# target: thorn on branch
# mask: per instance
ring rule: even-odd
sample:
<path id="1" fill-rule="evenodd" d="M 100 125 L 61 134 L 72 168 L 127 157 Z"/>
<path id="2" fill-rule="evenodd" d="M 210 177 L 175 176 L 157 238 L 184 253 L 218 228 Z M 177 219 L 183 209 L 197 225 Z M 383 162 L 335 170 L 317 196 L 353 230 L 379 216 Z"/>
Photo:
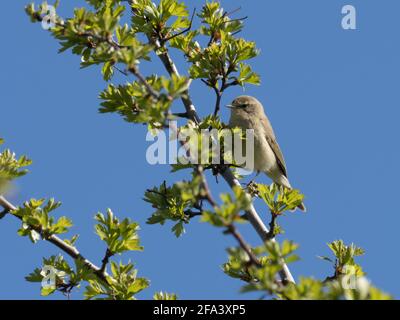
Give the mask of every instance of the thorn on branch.
<path id="1" fill-rule="evenodd" d="M 229 12 L 226 12 L 225 11 L 224 16 L 228 16 L 228 17 L 233 14 L 241 10 L 242 8 L 240 5 L 239 7 Z"/>
<path id="2" fill-rule="evenodd" d="M 182 118 L 191 119 L 191 118 L 187 112 L 182 112 L 184 113 L 172 113 L 172 115 L 177 117 Z"/>
<path id="3" fill-rule="evenodd" d="M 249 17 L 247 16 L 240 18 L 232 19 L 225 21 L 224 22 L 224 23 L 228 23 L 237 21 L 241 21 L 240 22 L 245 20 Z"/>
<path id="4" fill-rule="evenodd" d="M 115 65 L 113 65 L 113 68 L 125 76 L 128 76 L 128 72 L 124 70 L 122 70 Z"/>

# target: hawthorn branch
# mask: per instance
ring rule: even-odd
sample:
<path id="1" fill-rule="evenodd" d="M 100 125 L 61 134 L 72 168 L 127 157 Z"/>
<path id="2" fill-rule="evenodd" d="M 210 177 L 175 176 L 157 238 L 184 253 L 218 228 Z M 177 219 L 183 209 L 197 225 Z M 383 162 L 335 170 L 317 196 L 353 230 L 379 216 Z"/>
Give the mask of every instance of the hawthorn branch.
<path id="1" fill-rule="evenodd" d="M 270 234 L 268 229 L 265 225 L 252 204 L 251 204 L 246 213 L 249 221 L 260 237 L 263 242 L 276 240 L 274 238 L 270 239 Z M 167 49 L 167 48 L 161 46 L 160 41 L 155 41 L 155 51 L 162 51 L 162 53 L 158 55 L 165 68 L 170 75 L 174 75 L 180 78 L 180 75 L 176 66 L 172 60 Z M 196 123 L 199 123 L 200 119 L 198 115 L 195 107 L 191 99 L 188 90 L 181 99 L 183 104 L 190 119 Z M 220 173 L 229 186 L 232 188 L 236 186 L 242 187 L 239 181 L 234 176 L 232 172 L 228 167 Z M 280 277 L 283 282 L 290 282 L 295 283 L 294 279 L 289 269 L 286 264 L 283 264 L 283 268 L 279 273 Z M 162 48 L 164 50 L 158 50 Z"/>
<path id="2" fill-rule="evenodd" d="M 227 232 L 231 234 L 237 241 L 242 249 L 245 251 L 249 258 L 251 263 L 258 267 L 262 266 L 259 260 L 256 256 L 252 251 L 250 247 L 245 241 L 242 236 L 238 231 L 236 227 L 232 224 L 231 224 L 227 226 Z"/>
<path id="3" fill-rule="evenodd" d="M 274 238 L 275 234 L 276 224 L 276 220 L 278 216 L 276 213 L 272 212 L 271 213 L 271 219 L 269 225 L 270 230 L 269 231 L 269 237 L 270 239 Z"/>
<path id="4" fill-rule="evenodd" d="M 109 259 L 115 254 L 108 248 L 107 248 L 103 259 L 102 260 L 102 264 L 100 270 L 101 273 L 104 274 L 106 270 L 107 266 L 109 262 Z"/>
<path id="5" fill-rule="evenodd" d="M 106 281 L 107 274 L 104 272 L 97 266 L 83 256 L 75 247 L 70 245 L 57 236 L 53 234 L 42 239 L 51 243 L 60 249 L 71 257 L 75 260 L 79 260 L 83 261 L 88 268 L 92 270 L 95 275 L 102 281 Z M 0 196 L 0 206 L 3 207 L 6 213 L 9 213 L 17 209 L 17 207 L 7 200 L 4 196 Z M 40 228 L 32 226 L 28 226 L 37 232 L 42 235 L 44 231 Z M 20 220 L 22 220 L 19 216 L 12 215 Z"/>
<path id="6" fill-rule="evenodd" d="M 155 90 L 154 89 L 146 80 L 144 76 L 141 74 L 136 66 L 132 66 L 134 67 L 130 67 L 129 70 L 138 80 L 141 84 L 145 86 L 145 87 L 148 92 L 153 98 L 158 99 L 160 98 L 160 93 Z"/>

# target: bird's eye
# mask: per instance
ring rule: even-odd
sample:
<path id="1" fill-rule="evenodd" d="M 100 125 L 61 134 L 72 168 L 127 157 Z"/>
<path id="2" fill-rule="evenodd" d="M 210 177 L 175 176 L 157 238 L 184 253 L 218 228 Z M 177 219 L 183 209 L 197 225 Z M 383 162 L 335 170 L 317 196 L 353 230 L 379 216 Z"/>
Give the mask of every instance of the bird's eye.
<path id="1" fill-rule="evenodd" d="M 244 104 L 241 104 L 237 107 L 241 108 L 245 108 L 249 105 L 246 103 L 242 103 Z"/>

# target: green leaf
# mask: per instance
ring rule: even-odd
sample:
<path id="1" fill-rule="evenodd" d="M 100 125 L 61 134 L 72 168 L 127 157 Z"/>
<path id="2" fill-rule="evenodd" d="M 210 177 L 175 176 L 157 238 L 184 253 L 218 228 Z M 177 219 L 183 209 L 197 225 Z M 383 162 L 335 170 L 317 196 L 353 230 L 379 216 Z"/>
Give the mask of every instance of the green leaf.
<path id="1" fill-rule="evenodd" d="M 128 291 L 131 294 L 136 294 L 146 288 L 150 285 L 150 283 L 147 279 L 143 278 L 136 278 L 134 282 L 129 286 Z"/>
<path id="2" fill-rule="evenodd" d="M 109 61 L 107 61 L 103 64 L 102 71 L 103 77 L 106 81 L 110 80 L 113 75 L 114 71 L 113 65 L 114 66 L 113 62 Z"/>
<path id="3" fill-rule="evenodd" d="M 134 222 L 127 218 L 121 221 L 116 217 L 114 215 L 111 209 L 107 209 L 106 216 L 99 212 L 95 217 L 96 221 L 99 223 L 95 225 L 95 230 L 100 239 L 106 242 L 108 248 L 112 254 L 121 253 L 125 251 L 142 251 L 144 247 L 140 246 L 140 241 L 137 232 L 139 228 L 138 224 Z"/>
<path id="4" fill-rule="evenodd" d="M 56 288 L 54 287 L 42 287 L 41 290 L 41 295 L 44 296 L 48 296 L 52 294 L 56 291 Z"/>
<path id="5" fill-rule="evenodd" d="M 179 222 L 173 226 L 172 230 L 174 233 L 176 237 L 180 237 L 184 232 L 185 234 L 185 229 L 183 225 L 183 222 L 181 221 Z"/>
<path id="6" fill-rule="evenodd" d="M 44 199 L 32 199 L 23 204 L 23 207 L 19 207 L 11 213 L 17 216 L 22 220 L 22 225 L 18 232 L 19 235 L 24 236 L 29 236 L 33 243 L 39 239 L 39 235 L 46 239 L 48 237 L 53 234 L 59 234 L 67 232 L 72 225 L 72 221 L 68 218 L 64 216 L 58 219 L 57 222 L 54 222 L 54 217 L 50 216 L 50 213 L 60 207 L 61 203 L 57 202 L 53 199 L 48 200 L 46 204 Z"/>
<path id="7" fill-rule="evenodd" d="M 153 299 L 156 300 L 176 300 L 178 299 L 177 295 L 173 293 L 169 293 L 163 292 L 162 291 L 154 294 Z"/>

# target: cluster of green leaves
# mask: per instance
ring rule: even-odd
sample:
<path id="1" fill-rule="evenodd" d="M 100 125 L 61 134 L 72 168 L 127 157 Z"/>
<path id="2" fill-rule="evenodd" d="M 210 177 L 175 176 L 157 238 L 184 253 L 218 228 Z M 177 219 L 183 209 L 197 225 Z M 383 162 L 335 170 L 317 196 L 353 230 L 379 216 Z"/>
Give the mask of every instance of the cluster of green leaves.
<path id="1" fill-rule="evenodd" d="M 131 262 L 124 264 L 111 261 L 111 275 L 106 276 L 106 282 L 96 278 L 88 280 L 89 284 L 86 288 L 85 297 L 88 299 L 97 299 L 128 300 L 135 299 L 135 295 L 149 286 L 149 282 L 146 278 L 137 278 L 137 272 Z M 98 222 L 95 226 L 95 230 L 100 239 L 106 243 L 107 247 L 105 260 L 116 254 L 120 254 L 127 251 L 142 251 L 143 248 L 140 244 L 140 240 L 138 235 L 139 225 L 127 218 L 120 221 L 109 208 L 106 214 L 98 213 L 94 218 Z"/>
<path id="2" fill-rule="evenodd" d="M 290 299 L 317 299 L 332 300 L 336 299 L 359 300 L 387 300 L 393 298 L 384 292 L 371 285 L 370 281 L 366 279 L 360 265 L 355 262 L 356 257 L 364 254 L 364 250 L 352 244 L 346 246 L 342 240 L 337 240 L 327 245 L 334 254 L 334 260 L 327 257 L 319 257 L 325 260 L 332 262 L 335 272 L 333 276 L 329 277 L 322 281 L 311 278 L 302 277 L 297 285 L 289 284 L 285 290 L 285 296 Z"/>
<path id="3" fill-rule="evenodd" d="M 354 268 L 348 268 L 353 265 L 342 265 L 352 271 L 338 276 L 330 277 L 325 280 L 318 280 L 311 277 L 300 277 L 298 284 L 290 283 L 282 283 L 276 280 L 278 273 L 282 270 L 284 262 L 288 264 L 299 259 L 294 252 L 299 246 L 291 242 L 285 240 L 280 246 L 277 242 L 269 241 L 264 245 L 253 249 L 254 253 L 259 256 L 260 265 L 255 265 L 251 263 L 247 254 L 240 248 L 232 248 L 228 249 L 229 258 L 227 263 L 222 266 L 224 272 L 231 277 L 242 280 L 247 283 L 241 289 L 242 292 L 256 291 L 263 295 L 268 294 L 280 299 L 295 300 L 341 300 L 345 299 L 350 300 L 384 300 L 391 299 L 391 296 L 372 286 L 366 278 Z M 353 258 L 361 253 L 361 249 L 353 245 L 347 246 L 343 244 L 343 241 L 339 240 L 333 242 L 327 245 L 334 251 L 336 259 L 340 260 L 347 256 L 346 260 L 351 263 L 355 262 Z M 342 248 L 337 251 L 338 245 Z"/>
<path id="4" fill-rule="evenodd" d="M 214 209 L 214 211 L 204 210 L 202 217 L 202 221 L 209 223 L 214 226 L 219 227 L 227 227 L 237 222 L 242 223 L 246 221 L 240 216 L 240 212 L 248 209 L 251 203 L 251 199 L 249 195 L 239 186 L 235 186 L 233 189 L 233 195 L 229 193 L 219 195 L 221 196 L 222 204 Z"/>
<path id="5" fill-rule="evenodd" d="M 90 4 L 94 5 L 95 11 L 82 8 L 75 9 L 73 17 L 65 21 L 56 15 L 55 20 L 55 25 L 51 30 L 52 35 L 58 40 L 61 46 L 60 52 L 71 50 L 73 53 L 81 56 L 81 68 L 102 64 L 102 73 L 105 80 L 109 80 L 112 76 L 114 72 L 114 66 L 119 63 L 123 64 L 127 70 L 134 68 L 142 60 L 149 60 L 148 54 L 152 50 L 152 46 L 141 42 L 136 38 L 134 30 L 126 25 L 120 25 L 120 20 L 125 10 L 125 6 L 121 3 L 122 1 L 109 0 L 107 1 L 90 1 Z M 36 8 L 34 4 L 31 4 L 26 7 L 26 12 L 34 22 L 42 20 L 44 15 L 43 10 L 43 4 Z"/>
<path id="6" fill-rule="evenodd" d="M 338 240 L 328 244 L 335 257 L 335 260 L 325 256 L 320 256 L 319 258 L 333 263 L 334 270 L 335 270 L 333 278 L 340 277 L 347 274 L 349 270 L 357 276 L 363 276 L 364 274 L 360 265 L 355 262 L 355 257 L 360 256 L 364 254 L 364 250 L 362 248 L 358 247 L 353 244 L 346 246 L 342 240 Z"/>
<path id="7" fill-rule="evenodd" d="M 177 300 L 178 298 L 176 294 L 173 294 L 165 292 L 157 292 L 153 297 L 154 300 Z"/>
<path id="8" fill-rule="evenodd" d="M 133 13 L 132 20 L 132 24 L 136 32 L 141 32 L 152 38 L 156 37 L 157 38 L 166 39 L 186 28 L 190 26 L 190 20 L 187 18 L 189 14 L 184 3 L 181 3 L 176 0 L 161 0 L 158 5 L 150 0 L 133 0 L 131 5 Z M 175 21 L 170 22 L 171 18 Z"/>
<path id="9" fill-rule="evenodd" d="M 300 193 L 300 191 L 296 189 L 290 189 L 279 186 L 273 182 L 271 185 L 259 184 L 256 185 L 257 191 L 258 196 L 266 203 L 272 214 L 277 215 L 282 215 L 286 211 L 291 211 L 296 209 L 302 202 L 304 198 L 304 195 Z"/>
<path id="10" fill-rule="evenodd" d="M 53 199 L 48 200 L 45 205 L 45 199 L 32 199 L 24 203 L 22 207 L 19 207 L 15 210 L 11 212 L 22 220 L 22 226 L 17 233 L 22 236 L 28 236 L 33 243 L 37 242 L 41 237 L 45 239 L 54 234 L 59 234 L 66 233 L 72 225 L 72 221 L 68 218 L 64 216 L 60 217 L 56 222 L 54 218 L 55 217 L 48 215 L 53 211 L 60 207 L 61 203 L 57 202 Z"/>
<path id="11" fill-rule="evenodd" d="M 120 221 L 109 208 L 105 216 L 101 213 L 96 214 L 95 219 L 98 223 L 95 227 L 96 232 L 100 239 L 106 243 L 110 254 L 122 253 L 126 251 L 142 251 L 143 247 L 140 245 L 140 241 L 137 232 L 140 226 L 136 223 L 129 220 L 131 219 L 126 218 Z"/>
<path id="12" fill-rule="evenodd" d="M 125 121 L 135 123 L 145 123 L 152 129 L 162 128 L 166 126 L 166 120 L 170 118 L 169 113 L 169 109 L 174 99 L 179 98 L 181 94 L 187 90 L 190 83 L 187 78 L 173 76 L 170 80 L 164 77 L 150 76 L 146 80 L 150 86 L 159 93 L 159 98 L 152 97 L 145 86 L 137 81 L 117 86 L 110 84 L 107 89 L 100 94 L 100 99 L 103 100 L 99 111 L 102 113 L 116 113 L 122 116 Z"/>
<path id="13" fill-rule="evenodd" d="M 255 255 L 259 256 L 259 261 L 260 265 L 255 265 L 251 262 L 247 253 L 240 247 L 227 248 L 228 256 L 228 262 L 222 265 L 223 272 L 231 277 L 247 282 L 246 286 L 242 288 L 242 292 L 254 291 L 267 292 L 272 293 L 277 292 L 282 284 L 276 280 L 277 273 L 282 270 L 283 260 L 287 263 L 296 261 L 298 257 L 292 253 L 297 247 L 297 245 L 288 241 L 284 241 L 281 246 L 277 242 L 269 241 L 264 245 L 252 249 Z"/>
<path id="14" fill-rule="evenodd" d="M 154 187 L 146 191 L 144 196 L 144 200 L 152 205 L 152 207 L 156 210 L 147 221 L 148 224 L 159 224 L 164 225 L 167 220 L 177 222 L 173 225 L 172 230 L 177 237 L 181 236 L 185 231 L 184 224 L 187 224 L 193 216 L 193 209 L 199 210 L 201 200 L 205 197 L 205 192 L 201 185 L 199 176 L 195 176 L 190 182 L 182 181 L 176 183 L 169 187 L 167 186 L 165 182 L 158 187 Z"/>
<path id="15" fill-rule="evenodd" d="M 200 29 L 201 34 L 208 36 L 215 40 L 221 39 L 221 32 L 224 32 L 228 34 L 233 34 L 238 32 L 242 30 L 243 24 L 241 20 L 239 19 L 234 20 L 230 19 L 229 14 L 223 10 L 219 2 L 213 1 L 205 4 L 202 9 L 201 13 L 198 15 L 202 20 L 203 24 Z"/>
<path id="16" fill-rule="evenodd" d="M 7 188 L 9 184 L 12 180 L 20 177 L 26 174 L 28 170 L 24 169 L 31 164 L 31 160 L 24 156 L 17 158 L 15 154 L 8 149 L 6 149 L 0 153 L 0 194 L 4 192 Z M 0 145 L 4 144 L 4 140 L 0 138 Z"/>
<path id="17" fill-rule="evenodd" d="M 118 264 L 112 261 L 111 264 L 111 275 L 107 277 L 107 282 L 96 279 L 92 279 L 88 280 L 89 283 L 84 294 L 86 299 L 116 300 L 134 300 L 136 294 L 149 286 L 150 282 L 144 278 L 137 277 L 137 270 L 133 269 L 134 265 L 132 263 L 124 264 L 120 263 Z"/>
<path id="18" fill-rule="evenodd" d="M 218 79 L 226 79 L 243 86 L 246 83 L 258 85 L 260 82 L 259 76 L 251 70 L 251 67 L 243 62 L 244 61 L 255 57 L 258 53 L 254 42 L 250 42 L 240 38 L 238 39 L 228 35 L 221 38 L 221 43 L 213 43 L 201 51 L 191 55 L 188 59 L 192 64 L 189 70 L 190 75 L 193 79 L 204 78 L 211 87 L 218 87 Z M 239 74 L 233 75 L 236 71 Z"/>
<path id="19" fill-rule="evenodd" d="M 82 281 L 87 283 L 84 295 L 86 299 L 135 299 L 135 295 L 149 286 L 149 281 L 144 278 L 137 277 L 137 273 L 132 262 L 124 264 L 111 261 L 111 274 L 107 274 L 106 269 L 109 259 L 115 254 L 120 254 L 127 251 L 143 251 L 138 234 L 139 227 L 137 223 L 133 222 L 126 218 L 121 221 L 108 209 L 106 215 L 99 213 L 94 217 L 96 221 L 95 230 L 101 240 L 105 242 L 107 246 L 106 256 L 103 262 L 105 270 L 96 271 L 90 266 L 88 261 L 79 256 L 74 259 L 75 267 L 71 266 L 61 255 L 43 259 L 43 266 L 36 269 L 26 277 L 26 281 L 42 283 L 41 294 L 46 296 L 58 291 L 68 296 L 74 288 L 80 288 Z M 61 205 L 51 200 L 43 207 L 44 200 L 32 200 L 23 207 L 11 212 L 23 220 L 23 227 L 18 231 L 21 236 L 29 235 L 32 241 L 36 241 L 41 234 L 45 240 L 50 234 L 64 233 L 71 224 L 69 219 L 62 217 L 56 222 L 47 214 Z M 177 296 L 171 294 L 156 293 L 155 298 L 171 299 Z M 70 240 L 65 240 L 69 245 L 74 246 L 77 235 Z"/>
<path id="20" fill-rule="evenodd" d="M 261 82 L 259 77 L 245 61 L 256 57 L 259 53 L 254 42 L 247 41 L 241 38 L 236 38 L 234 35 L 242 29 L 242 21 L 239 19 L 230 19 L 229 14 L 223 11 L 219 2 L 211 2 L 204 5 L 202 11 L 198 16 L 202 19 L 203 24 L 199 30 L 195 30 L 171 39 L 170 46 L 182 50 L 191 64 L 189 71 L 190 76 L 194 79 L 200 78 L 205 80 L 209 86 L 224 90 L 226 85 L 239 85 L 243 86 L 247 83 L 257 85 Z M 210 37 L 209 44 L 202 49 L 196 38 L 200 34 Z M 222 80 L 220 85 L 218 80 Z"/>
<path id="21" fill-rule="evenodd" d="M 71 267 L 61 254 L 57 256 L 52 256 L 49 258 L 43 258 L 43 262 L 41 267 L 36 269 L 25 278 L 27 281 L 32 282 L 41 283 L 41 296 L 47 296 L 57 291 L 67 295 L 71 293 L 72 289 L 80 287 L 82 281 L 88 281 L 97 278 L 93 272 L 82 259 L 78 259 L 74 260 L 75 268 Z"/>

